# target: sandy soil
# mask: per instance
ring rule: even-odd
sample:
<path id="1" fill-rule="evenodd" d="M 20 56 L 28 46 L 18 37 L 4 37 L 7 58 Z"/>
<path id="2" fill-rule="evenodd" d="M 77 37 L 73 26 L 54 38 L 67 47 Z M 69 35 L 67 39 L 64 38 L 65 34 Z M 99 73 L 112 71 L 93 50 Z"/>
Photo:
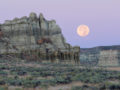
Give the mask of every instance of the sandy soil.
<path id="1" fill-rule="evenodd" d="M 81 82 L 73 82 L 69 84 L 63 84 L 54 86 L 50 86 L 47 88 L 42 89 L 38 87 L 39 88 L 31 88 L 27 89 L 29 88 L 25 88 L 22 90 L 72 90 L 70 89 L 74 86 L 81 86 L 85 85 L 92 86 L 98 86 L 98 84 L 88 84 L 90 83 L 86 84 Z M 16 90 L 16 88 L 21 88 L 23 87 L 19 87 L 15 86 L 17 87 L 13 86 L 9 86 L 9 89 L 7 90 Z"/>
<path id="2" fill-rule="evenodd" d="M 120 71 L 120 67 L 108 67 L 104 69 L 115 71 Z"/>
<path id="3" fill-rule="evenodd" d="M 64 90 L 72 90 L 70 89 L 74 86 L 81 86 L 85 85 L 92 86 L 97 86 L 97 84 L 88 84 L 90 83 L 86 84 L 81 82 L 73 82 L 69 84 L 60 85 L 54 86 L 56 87 L 51 86 L 47 89 L 50 90 L 61 90 L 59 89 Z"/>

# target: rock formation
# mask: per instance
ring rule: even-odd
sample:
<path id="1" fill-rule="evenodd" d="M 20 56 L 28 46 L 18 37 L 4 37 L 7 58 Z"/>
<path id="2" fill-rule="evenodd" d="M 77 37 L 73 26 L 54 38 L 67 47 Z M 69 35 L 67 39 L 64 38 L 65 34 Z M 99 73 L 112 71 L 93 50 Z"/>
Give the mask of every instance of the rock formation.
<path id="1" fill-rule="evenodd" d="M 120 46 L 102 46 L 100 47 L 91 48 L 85 49 L 81 49 L 80 56 L 81 65 L 82 64 L 86 65 L 99 66 L 120 66 Z"/>
<path id="2" fill-rule="evenodd" d="M 31 13 L 28 18 L 25 16 L 21 18 L 15 18 L 12 20 L 6 20 L 5 23 L 0 25 L 0 31 L 3 35 L 0 36 L 0 52 L 1 54 L 8 53 L 20 53 L 24 51 L 37 50 L 39 50 L 45 53 L 46 53 L 46 49 L 50 50 L 48 51 L 50 52 L 54 52 L 58 50 L 62 52 L 78 52 L 79 54 L 80 48 L 78 47 L 72 47 L 70 44 L 66 43 L 66 42 L 62 34 L 61 29 L 56 23 L 56 21 L 54 20 L 49 21 L 44 18 L 43 14 L 40 14 L 39 17 L 34 13 Z"/>
<path id="3" fill-rule="evenodd" d="M 119 61 L 118 56 L 119 58 L 118 53 L 118 51 L 116 50 L 104 50 L 100 52 L 99 63 L 98 61 L 98 66 L 119 66 Z"/>

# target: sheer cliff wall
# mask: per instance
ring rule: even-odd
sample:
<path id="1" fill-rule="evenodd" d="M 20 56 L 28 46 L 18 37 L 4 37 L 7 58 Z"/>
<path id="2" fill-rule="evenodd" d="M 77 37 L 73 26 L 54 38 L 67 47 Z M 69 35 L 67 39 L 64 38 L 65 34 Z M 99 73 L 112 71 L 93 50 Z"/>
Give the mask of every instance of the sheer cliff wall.
<path id="1" fill-rule="evenodd" d="M 80 56 L 80 60 L 81 64 L 87 65 L 98 66 L 120 66 L 120 46 L 101 46 L 103 47 L 98 47 L 86 49 L 81 49 Z"/>
<path id="2" fill-rule="evenodd" d="M 15 47 L 19 49 L 19 51 L 29 49 L 44 48 L 48 48 L 53 51 L 54 51 L 59 48 L 65 50 L 67 50 L 67 48 L 71 48 L 72 50 L 72 46 L 70 44 L 66 43 L 66 42 L 62 34 L 61 29 L 58 25 L 57 25 L 55 20 L 51 20 L 51 21 L 46 20 L 42 14 L 38 15 L 40 16 L 38 18 L 37 15 L 34 13 L 32 13 L 28 16 L 30 17 L 23 16 L 25 17 L 20 18 L 16 18 L 13 20 L 6 20 L 5 23 L 0 25 L 0 28 L 4 34 L 5 38 L 4 37 L 1 41 L 4 39 L 7 41 L 5 42 L 9 42 L 9 46 L 9 47 L 11 47 L 10 45 L 12 45 L 17 46 Z M 38 43 L 36 42 L 42 38 L 48 38 L 50 39 L 52 43 L 44 43 L 40 45 L 36 44 Z M 6 48 L 3 44 L 3 42 L 1 42 L 1 52 L 5 52 L 5 48 Z M 12 51 L 12 49 L 10 48 L 9 49 L 9 51 Z"/>
<path id="3" fill-rule="evenodd" d="M 26 57 L 26 58 L 30 57 L 29 59 L 34 57 L 36 60 L 36 58 L 47 59 L 51 59 L 49 60 L 56 59 L 61 59 L 65 61 L 66 60 L 72 60 L 79 59 L 80 49 L 80 47 L 78 46 L 73 47 L 65 41 L 65 39 L 62 34 L 61 29 L 59 26 L 60 25 L 57 25 L 55 20 L 46 20 L 43 15 L 44 14 L 40 14 L 38 17 L 35 13 L 30 13 L 29 17 L 25 16 L 21 18 L 15 18 L 12 20 L 6 20 L 5 23 L 1 24 L 0 25 L 0 54 L 18 53 L 22 54 L 22 57 Z M 33 53 L 34 51 L 34 55 Z"/>

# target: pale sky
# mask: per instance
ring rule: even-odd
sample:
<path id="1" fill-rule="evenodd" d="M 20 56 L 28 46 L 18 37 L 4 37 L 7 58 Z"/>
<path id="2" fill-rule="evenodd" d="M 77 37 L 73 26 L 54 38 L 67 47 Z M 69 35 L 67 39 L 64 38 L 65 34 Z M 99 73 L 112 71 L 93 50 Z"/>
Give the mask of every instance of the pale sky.
<path id="1" fill-rule="evenodd" d="M 120 0 L 0 0 L 0 23 L 2 23 L 6 20 L 10 20 L 16 17 L 28 16 L 30 12 L 34 12 L 38 14 L 36 15 L 39 15 L 39 13 L 43 13 L 46 19 L 50 20 L 51 19 L 55 19 L 58 25 L 61 27 L 62 31 L 63 34 L 66 39 L 67 42 L 73 45 L 77 45 L 81 47 L 88 47 L 112 45 L 120 45 Z M 89 26 L 90 30 L 90 34 L 86 37 L 80 37 L 76 32 L 77 27 L 82 24 L 84 24 Z"/>

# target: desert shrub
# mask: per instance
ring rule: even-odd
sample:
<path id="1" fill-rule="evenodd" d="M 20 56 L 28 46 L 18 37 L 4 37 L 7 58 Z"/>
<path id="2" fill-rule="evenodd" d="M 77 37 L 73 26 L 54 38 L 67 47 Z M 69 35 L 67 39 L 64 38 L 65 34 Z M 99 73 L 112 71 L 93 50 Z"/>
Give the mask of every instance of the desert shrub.
<path id="1" fill-rule="evenodd" d="M 59 76 L 54 79 L 56 79 L 56 83 L 59 84 L 65 84 L 65 79 L 61 76 Z"/>
<path id="2" fill-rule="evenodd" d="M 48 86 L 48 84 L 44 83 L 43 83 L 39 86 L 42 88 L 44 88 L 44 90 L 47 90 Z"/>
<path id="3" fill-rule="evenodd" d="M 49 76 L 53 76 L 53 73 L 50 71 L 43 71 L 43 73 L 42 71 L 40 75 L 43 77 Z"/>
<path id="4" fill-rule="evenodd" d="M 35 72 L 31 72 L 31 75 L 35 77 L 41 76 L 44 77 L 50 76 L 54 76 L 55 73 L 51 71 L 39 71 L 41 72 L 33 71 Z"/>
<path id="5" fill-rule="evenodd" d="M 56 79 L 52 79 L 50 80 L 49 81 L 49 85 L 54 86 L 58 83 L 57 82 Z"/>
<path id="6" fill-rule="evenodd" d="M 63 76 L 57 76 L 56 78 L 55 76 L 56 83 L 59 84 L 66 84 L 71 82 L 71 78 Z"/>
<path id="7" fill-rule="evenodd" d="M 96 69 L 84 68 L 86 69 L 77 68 L 76 66 L 72 65 L 61 64 L 57 64 L 49 63 L 43 64 L 42 63 L 43 67 L 29 67 L 19 66 L 13 65 L 18 62 L 16 61 L 10 61 L 8 62 L 12 65 L 10 67 L 2 65 L 0 65 L 0 75 L 2 78 L 0 82 L 1 86 L 3 84 L 4 86 L 4 81 L 6 85 L 7 84 L 15 86 L 21 86 L 19 85 L 26 87 L 31 87 L 44 86 L 53 85 L 53 86 L 57 84 L 64 84 L 69 83 L 73 81 L 80 81 L 86 83 L 100 83 L 106 81 L 104 80 L 115 79 L 120 79 L 120 72 L 109 71 L 100 69 Z M 106 85 L 105 83 L 105 88 L 118 88 L 120 87 L 117 85 Z M 48 79 L 36 80 L 37 78 L 42 77 L 46 77 L 48 76 L 52 76 L 52 79 Z M 18 77 L 22 75 L 27 75 L 25 74 L 29 75 L 30 74 L 31 76 L 27 78 L 21 79 Z M 11 78 L 7 77 L 8 73 L 9 72 L 3 71 L 5 70 L 9 70 L 10 72 L 9 74 L 14 75 Z M 37 62 L 32 62 L 34 63 L 36 63 Z M 30 63 L 32 63 L 31 62 L 27 62 Z M 104 87 L 100 87 L 103 88 L 104 88 Z M 82 86 L 81 88 L 83 88 Z"/>
<path id="8" fill-rule="evenodd" d="M 22 85 L 25 87 L 31 87 L 31 81 L 29 80 L 23 80 Z"/>
<path id="9" fill-rule="evenodd" d="M 0 86 L 0 90 L 8 90 L 8 86 Z"/>
<path id="10" fill-rule="evenodd" d="M 50 85 L 55 86 L 57 83 L 56 79 L 42 79 L 38 81 L 42 82 L 41 83 L 40 86 L 45 86 L 43 85 L 47 86 L 45 85 L 49 86 Z"/>
<path id="11" fill-rule="evenodd" d="M 3 59 L 0 60 L 1 65 L 2 63 L 6 63 L 7 62 L 8 63 L 10 61 Z"/>
<path id="12" fill-rule="evenodd" d="M 35 77 L 41 76 L 39 75 L 42 73 L 38 72 L 34 71 L 35 72 L 31 72 L 31 75 Z"/>
<path id="13" fill-rule="evenodd" d="M 4 70 L 7 69 L 5 70 L 9 69 L 9 67 L 5 65 L 1 65 L 0 68 L 0 70 Z"/>
<path id="14" fill-rule="evenodd" d="M 36 87 L 40 85 L 42 83 L 38 80 L 24 80 L 23 82 L 23 86 L 26 87 Z"/>
<path id="15" fill-rule="evenodd" d="M 34 72 L 35 70 L 35 68 L 29 67 L 30 68 L 26 68 L 26 71 L 30 72 Z"/>
<path id="16" fill-rule="evenodd" d="M 77 74 L 74 76 L 72 78 L 73 81 L 84 81 L 85 79 L 84 74 L 83 76 L 80 72 L 80 74 Z"/>
<path id="17" fill-rule="evenodd" d="M 22 71 L 27 69 L 24 67 L 20 67 L 14 66 L 10 68 L 11 73 L 13 71 Z"/>
<path id="18" fill-rule="evenodd" d="M 15 90 L 25 90 L 22 88 L 15 88 Z"/>
<path id="19" fill-rule="evenodd" d="M 9 75 L 8 74 L 6 71 L 2 71 L 1 69 L 0 74 L 0 75 L 5 76 Z"/>
<path id="20" fill-rule="evenodd" d="M 6 84 L 5 80 L 0 80 L 0 85 L 5 85 Z"/>
<path id="21" fill-rule="evenodd" d="M 35 78 L 32 76 L 28 76 L 30 77 L 26 77 L 26 80 L 33 80 Z"/>
<path id="22" fill-rule="evenodd" d="M 17 86 L 22 86 L 22 81 L 17 79 L 12 79 L 14 80 L 10 80 L 9 83 L 10 85 Z"/>
<path id="23" fill-rule="evenodd" d="M 83 90 L 81 86 L 74 86 L 70 89 L 73 90 Z"/>
<path id="24" fill-rule="evenodd" d="M 38 80 L 31 80 L 31 87 L 36 87 L 40 85 L 42 83 Z"/>
<path id="25" fill-rule="evenodd" d="M 88 86 L 86 85 L 82 85 L 84 86 L 74 86 L 70 89 L 73 90 L 100 90 L 96 87 Z"/>
<path id="26" fill-rule="evenodd" d="M 24 70 L 22 71 L 18 71 L 17 74 L 23 76 L 21 75 L 26 75 L 28 73 Z"/>
<path id="27" fill-rule="evenodd" d="M 108 89 L 113 90 L 119 90 L 120 89 L 120 85 L 116 85 L 114 84 L 108 87 L 110 88 Z"/>
<path id="28" fill-rule="evenodd" d="M 27 71 L 25 67 L 11 67 L 10 70 L 10 74 L 11 74 L 15 75 L 13 74 L 22 75 L 20 76 L 25 75 L 27 74 Z"/>
<path id="29" fill-rule="evenodd" d="M 100 89 L 102 90 L 103 89 L 115 90 L 119 90 L 120 88 L 120 84 L 117 83 L 116 85 L 116 83 L 106 82 L 102 85 L 101 85 Z"/>
<path id="30" fill-rule="evenodd" d="M 99 83 L 104 81 L 108 79 L 110 79 L 110 77 L 115 78 L 115 79 L 119 77 L 118 76 L 117 73 L 115 76 L 112 71 L 106 71 L 106 73 L 103 69 L 103 71 L 95 70 L 89 70 L 88 69 L 84 70 L 85 71 L 79 70 L 82 72 L 78 72 L 80 71 L 78 70 L 71 74 L 73 76 L 72 79 L 72 80 L 77 81 L 79 81 L 87 83 Z"/>
<path id="31" fill-rule="evenodd" d="M 14 72 L 10 72 L 9 74 L 17 76 L 17 72 L 13 71 Z"/>
<path id="32" fill-rule="evenodd" d="M 19 79 L 19 77 L 20 76 L 16 75 L 15 74 L 14 79 Z"/>

